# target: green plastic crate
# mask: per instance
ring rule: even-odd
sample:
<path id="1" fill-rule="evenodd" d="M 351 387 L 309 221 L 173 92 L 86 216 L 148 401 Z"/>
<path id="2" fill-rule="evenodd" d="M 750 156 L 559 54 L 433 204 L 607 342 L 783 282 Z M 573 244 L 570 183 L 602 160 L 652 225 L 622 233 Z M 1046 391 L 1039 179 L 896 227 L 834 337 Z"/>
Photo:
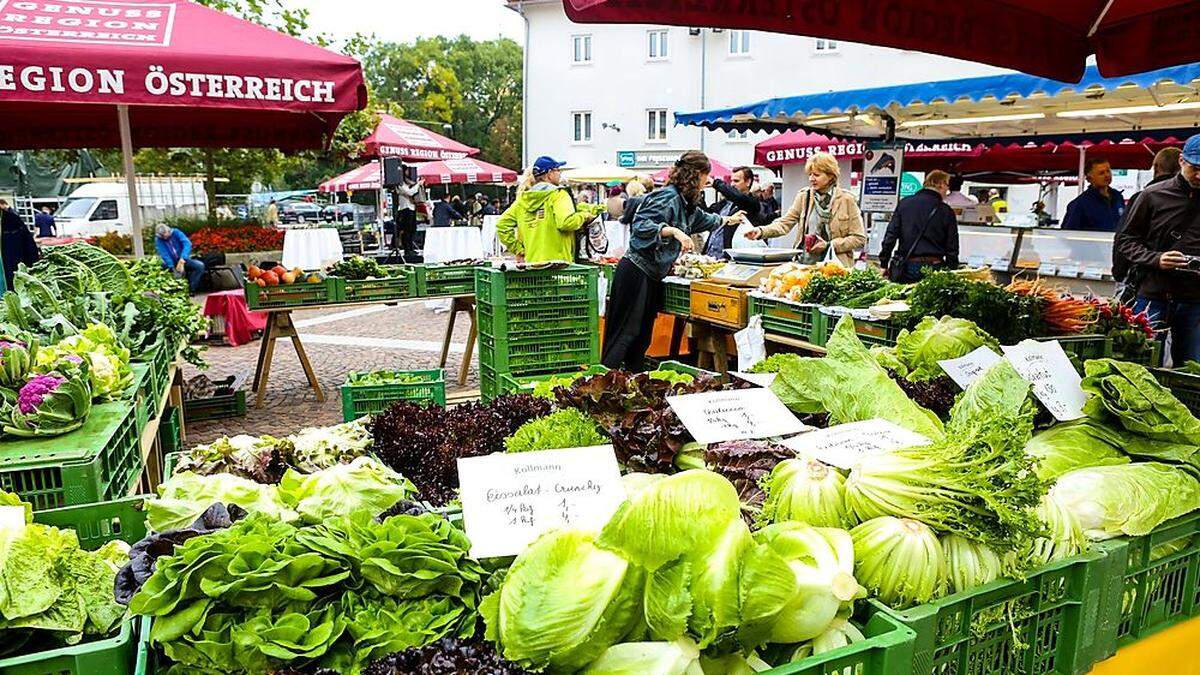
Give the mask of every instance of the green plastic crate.
<path id="1" fill-rule="evenodd" d="M 568 376 L 586 377 L 608 372 L 607 368 L 602 365 L 594 365 L 584 368 L 578 368 L 557 373 L 538 375 L 513 375 L 509 373 L 499 373 L 499 393 L 505 394 L 510 393 L 531 393 L 537 384 L 553 378 Z"/>
<path id="2" fill-rule="evenodd" d="M 1151 371 L 1162 386 L 1170 389 L 1171 393 L 1195 415 L 1200 415 L 1200 375 L 1193 374 L 1182 371 L 1159 368 L 1152 368 Z"/>
<path id="3" fill-rule="evenodd" d="M 333 277 L 328 277 L 317 282 L 298 281 L 294 284 L 270 286 L 259 286 L 255 283 L 246 283 L 245 292 L 247 307 L 251 310 L 275 309 L 335 303 L 339 301 L 341 284 L 344 280 Z"/>
<path id="4" fill-rule="evenodd" d="M 474 292 L 478 304 L 491 305 L 498 315 L 523 309 L 530 309 L 566 303 L 585 304 L 598 309 L 598 283 L 599 269 L 593 266 L 569 265 L 564 267 L 515 271 L 504 271 L 491 267 L 474 267 Z"/>
<path id="5" fill-rule="evenodd" d="M 184 420 L 189 423 L 207 420 L 222 419 L 245 416 L 247 412 L 246 393 L 245 389 L 240 389 L 228 395 L 186 400 L 184 402 Z"/>
<path id="6" fill-rule="evenodd" d="M 125 675 L 136 668 L 138 641 L 133 620 L 127 617 L 115 636 L 101 640 L 93 640 L 67 647 L 0 659 L 0 672 L 4 675 Z M 35 521 L 56 527 L 75 529 L 83 548 L 93 550 L 110 541 L 118 539 L 132 544 L 146 536 L 145 512 L 142 507 L 143 496 L 107 502 L 42 511 L 35 514 Z"/>
<path id="7" fill-rule="evenodd" d="M 142 457 L 134 407 L 125 401 L 96 405 L 82 428 L 68 434 L 49 438 L 12 440 L 0 443 L 0 489 L 17 494 L 39 511 L 47 509 L 106 501 L 124 496 L 136 483 L 142 472 Z"/>
<path id="8" fill-rule="evenodd" d="M 874 613 L 862 627 L 865 640 L 822 654 L 810 657 L 764 671 L 761 675 L 908 675 L 912 673 L 915 632 L 885 613 Z"/>
<path id="9" fill-rule="evenodd" d="M 1068 336 L 1044 337 L 1035 339 L 1042 342 L 1057 341 L 1069 357 L 1074 357 L 1081 366 L 1084 361 L 1093 359 L 1106 358 L 1111 355 L 1111 341 L 1106 335 L 1072 335 Z"/>
<path id="10" fill-rule="evenodd" d="M 480 333 L 478 341 L 480 367 L 487 365 L 496 373 L 539 374 L 570 371 L 576 367 L 590 365 L 600 361 L 598 332 L 572 330 L 563 332 L 548 332 L 535 341 L 524 342 L 497 339 Z"/>
<path id="11" fill-rule="evenodd" d="M 1116 597 L 1112 609 L 1119 617 L 1112 641 L 1102 657 L 1110 656 L 1117 649 L 1179 623 L 1200 615 L 1200 512 L 1166 522 L 1147 536 L 1123 538 L 1099 543 L 1098 547 L 1121 563 L 1114 580 L 1112 595 Z"/>
<path id="12" fill-rule="evenodd" d="M 428 264 L 413 266 L 416 289 L 415 297 L 431 297 L 457 295 L 471 295 L 475 289 L 474 276 L 475 265 L 446 265 Z"/>
<path id="13" fill-rule="evenodd" d="M 393 384 L 367 385 L 346 383 L 341 388 L 343 420 L 347 422 L 369 414 L 374 414 L 384 411 L 393 403 L 400 401 L 409 401 L 417 403 L 429 403 L 444 406 L 446 402 L 444 372 L 441 368 L 430 370 L 408 370 L 386 371 L 391 373 L 412 375 L 423 378 L 423 382 L 408 384 Z"/>
<path id="14" fill-rule="evenodd" d="M 684 317 L 689 317 L 691 312 L 690 305 L 690 284 L 669 282 L 664 282 L 664 302 L 662 312 L 668 314 Z"/>
<path id="15" fill-rule="evenodd" d="M 539 307 L 507 310 L 501 306 L 480 303 L 476 304 L 476 326 L 479 334 L 502 340 L 536 340 L 548 331 L 577 330 L 590 333 L 599 333 L 599 319 L 596 303 L 574 303 L 546 305 Z"/>
<path id="16" fill-rule="evenodd" d="M 157 669 L 157 656 L 149 640 L 152 624 L 152 617 L 148 616 L 137 617 L 138 635 L 134 671 L 134 675 L 153 675 Z"/>
<path id="17" fill-rule="evenodd" d="M 1113 627 L 1112 617 L 1101 616 L 1106 579 L 1114 573 L 1115 562 L 1100 550 L 1055 562 L 1031 572 L 1022 580 L 1002 580 L 905 610 L 895 610 L 873 599 L 869 601 L 876 611 L 887 613 L 915 632 L 913 675 L 938 675 L 949 673 L 980 675 L 1019 673 L 1023 675 L 1078 675 L 1090 671 Z"/>
<path id="18" fill-rule="evenodd" d="M 900 332 L 904 329 L 904 324 L 892 318 L 893 319 L 854 319 L 855 331 L 861 341 L 868 347 L 877 346 L 890 347 L 895 345 Z M 837 317 L 825 316 L 827 328 L 822 345 L 826 342 L 837 322 Z"/>
<path id="19" fill-rule="evenodd" d="M 416 291 L 415 282 L 416 273 L 411 267 L 397 265 L 384 267 L 390 275 L 386 278 L 378 278 L 358 280 L 344 279 L 340 281 L 338 302 L 375 302 L 413 297 Z"/>
<path id="20" fill-rule="evenodd" d="M 163 468 L 163 480 L 170 478 L 174 471 L 175 466 L 179 463 L 182 452 L 176 452 L 174 453 L 164 453 Z"/>
<path id="21" fill-rule="evenodd" d="M 177 452 L 182 450 L 181 429 L 179 422 L 179 408 L 171 406 L 165 409 L 158 433 L 158 438 L 163 455 Z"/>
<path id="22" fill-rule="evenodd" d="M 748 316 L 761 316 L 763 328 L 765 332 L 792 337 L 818 345 L 824 345 L 827 339 L 828 317 L 820 311 L 818 305 L 795 303 L 776 298 L 761 297 L 753 294 L 749 296 Z"/>

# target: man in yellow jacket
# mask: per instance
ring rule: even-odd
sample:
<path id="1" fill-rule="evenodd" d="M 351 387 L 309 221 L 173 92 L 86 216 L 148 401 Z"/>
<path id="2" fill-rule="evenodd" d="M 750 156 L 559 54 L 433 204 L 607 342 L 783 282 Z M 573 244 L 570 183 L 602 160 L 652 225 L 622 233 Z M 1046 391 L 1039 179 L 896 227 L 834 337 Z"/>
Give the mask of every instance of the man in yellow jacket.
<path id="1" fill-rule="evenodd" d="M 576 232 L 604 212 L 604 204 L 589 204 L 577 205 L 566 187 L 560 185 L 562 163 L 544 155 L 535 161 L 528 176 L 518 190 L 517 200 L 501 215 L 496 227 L 498 237 L 508 251 L 526 262 L 573 261 L 575 257 Z"/>

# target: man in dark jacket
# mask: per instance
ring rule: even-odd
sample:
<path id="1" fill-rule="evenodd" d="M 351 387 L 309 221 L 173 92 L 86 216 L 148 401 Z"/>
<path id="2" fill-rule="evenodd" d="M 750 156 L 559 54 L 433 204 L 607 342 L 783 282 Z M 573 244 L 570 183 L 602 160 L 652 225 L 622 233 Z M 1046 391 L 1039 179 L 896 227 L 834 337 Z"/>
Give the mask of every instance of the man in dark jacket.
<path id="1" fill-rule="evenodd" d="M 732 216 L 741 210 L 753 226 L 761 225 L 759 200 L 750 192 L 754 179 L 754 173 L 750 168 L 742 166 L 733 170 L 728 184 L 718 179 L 713 179 L 712 186 L 722 198 L 708 210 L 723 217 Z M 714 258 L 725 258 L 725 249 L 731 248 L 737 224 L 719 226 L 710 233 L 703 249 L 704 254 Z"/>
<path id="2" fill-rule="evenodd" d="M 433 202 L 433 227 L 448 227 L 464 217 L 462 213 L 456 206 L 444 196 Z"/>
<path id="3" fill-rule="evenodd" d="M 1144 272 L 1143 267 L 1132 268 L 1129 262 L 1119 250 L 1114 239 L 1112 258 L 1112 275 L 1119 285 L 1114 296 L 1125 304 L 1131 304 L 1136 297 L 1137 287 Z M 1152 166 L 1154 176 L 1147 186 L 1169 180 L 1179 173 L 1181 148 L 1169 147 L 1156 152 Z M 1126 203 L 1126 216 L 1142 193 L 1138 191 Z M 1123 230 L 1127 221 L 1123 219 L 1117 230 L 1118 235 Z"/>
<path id="4" fill-rule="evenodd" d="M 1180 157 L 1180 172 L 1171 179 L 1147 186 L 1140 194 L 1126 217 L 1124 229 L 1115 236 L 1115 246 L 1131 266 L 1139 266 L 1145 274 L 1139 285 L 1133 308 L 1135 312 L 1146 312 L 1152 324 L 1164 338 L 1168 329 L 1172 339 L 1171 356 L 1174 365 L 1181 366 L 1187 361 L 1200 359 L 1200 267 L 1194 258 L 1200 255 L 1200 133 L 1188 139 Z"/>
<path id="5" fill-rule="evenodd" d="M 1115 232 L 1124 212 L 1125 204 L 1122 193 L 1111 188 L 1112 178 L 1112 170 L 1109 161 L 1101 158 L 1088 158 L 1085 163 L 1085 175 L 1090 187 L 1069 203 L 1060 227 L 1066 230 Z"/>
<path id="6" fill-rule="evenodd" d="M 952 209 L 943 200 L 949 192 L 950 175 L 944 171 L 934 170 L 927 175 L 922 190 L 900 201 L 890 221 L 881 244 L 880 263 L 892 281 L 900 283 L 913 283 L 921 280 L 931 268 L 954 268 L 958 266 L 959 243 L 956 218 Z"/>
<path id="7" fill-rule="evenodd" d="M 20 264 L 32 265 L 39 259 L 39 251 L 31 232 L 21 217 L 6 200 L 0 198 L 0 252 L 2 252 L 5 289 L 13 289 L 13 277 Z"/>
<path id="8" fill-rule="evenodd" d="M 770 182 L 764 182 L 762 190 L 759 197 L 760 207 L 760 216 L 762 223 L 769 223 L 779 218 L 781 209 L 779 201 L 774 192 L 774 184 Z"/>

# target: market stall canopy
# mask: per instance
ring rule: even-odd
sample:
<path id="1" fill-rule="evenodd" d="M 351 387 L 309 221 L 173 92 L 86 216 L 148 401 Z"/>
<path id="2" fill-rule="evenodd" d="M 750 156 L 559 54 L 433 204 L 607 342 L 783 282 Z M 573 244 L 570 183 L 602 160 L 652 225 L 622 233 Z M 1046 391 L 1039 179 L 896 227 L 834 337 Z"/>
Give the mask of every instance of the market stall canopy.
<path id="1" fill-rule="evenodd" d="M 1088 56 L 1095 53 L 1101 72 L 1112 77 L 1200 60 L 1200 42 L 1191 39 L 1200 20 L 1200 4 L 1190 0 L 985 0 L 895 0 L 891 2 L 746 2 L 742 0 L 707 0 L 703 2 L 648 2 L 644 0 L 562 0 L 569 19 L 582 23 L 630 23 L 758 30 L 871 44 L 962 58 L 1067 81 L 1077 81 L 1083 73 Z"/>
<path id="2" fill-rule="evenodd" d="M 732 178 L 732 170 L 728 166 L 721 162 L 710 157 L 710 162 L 712 166 L 711 178 L 718 179 L 727 182 Z M 671 169 L 668 167 L 659 170 L 651 174 L 651 178 L 657 185 L 665 184 L 668 180 Z"/>
<path id="3" fill-rule="evenodd" d="M 418 176 L 428 184 L 453 184 L 514 183 L 518 177 L 516 171 L 471 158 L 422 163 L 418 167 Z M 336 192 L 362 190 L 375 190 L 380 188 L 380 169 L 378 160 L 353 169 L 318 186 L 321 192 Z"/>
<path id="4" fill-rule="evenodd" d="M 428 161 L 447 159 L 459 159 L 480 153 L 479 149 L 464 144 L 426 129 L 410 122 L 387 114 L 380 114 L 380 121 L 373 132 L 364 140 L 364 157 L 398 157 L 409 160 Z"/>
<path id="5" fill-rule="evenodd" d="M 605 163 L 600 163 L 586 166 L 568 169 L 562 172 L 563 179 L 569 182 L 584 183 L 626 182 L 637 178 L 638 174 L 631 170 Z"/>
<path id="6" fill-rule="evenodd" d="M 838 136 L 878 139 L 886 135 L 885 115 L 895 120 L 896 138 L 918 141 L 987 139 L 996 142 L 1039 140 L 1100 140 L 1111 135 L 1162 129 L 1184 136 L 1200 122 L 1200 99 L 1196 88 L 1200 74 L 1200 62 L 1122 77 L 1104 78 L 1091 66 L 1078 84 L 1070 84 L 1019 73 L 775 98 L 745 105 L 675 115 L 676 123 L 729 131 L 734 129 L 767 130 L 801 127 Z"/>
<path id="7" fill-rule="evenodd" d="M 764 140 L 755 146 L 755 163 L 767 167 L 777 167 L 787 164 L 805 162 L 809 157 L 822 152 L 830 154 L 840 159 L 858 160 L 862 158 L 867 146 L 864 141 L 830 137 L 802 130 L 792 130 Z M 906 169 L 910 160 L 920 159 L 943 160 L 977 156 L 983 150 L 972 143 L 927 143 L 906 143 L 905 154 Z"/>
<path id="8" fill-rule="evenodd" d="M 321 148 L 327 143 L 343 116 L 365 106 L 367 93 L 358 61 L 187 0 L 32 0 L 7 4 L 0 13 L 0 124 L 0 148 L 21 149 L 107 147 L 120 146 L 116 106 L 128 106 L 133 146 Z"/>

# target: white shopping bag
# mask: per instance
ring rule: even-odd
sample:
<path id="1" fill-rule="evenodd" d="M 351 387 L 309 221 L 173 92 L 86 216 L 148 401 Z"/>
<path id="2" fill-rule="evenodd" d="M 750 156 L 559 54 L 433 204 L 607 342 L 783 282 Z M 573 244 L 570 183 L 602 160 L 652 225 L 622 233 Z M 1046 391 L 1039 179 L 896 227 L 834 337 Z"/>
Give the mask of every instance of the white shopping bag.
<path id="1" fill-rule="evenodd" d="M 766 358 L 765 343 L 765 334 L 762 324 L 762 318 L 760 314 L 750 317 L 746 328 L 735 333 L 734 337 L 738 352 L 738 371 L 748 371 L 755 365 Z"/>

